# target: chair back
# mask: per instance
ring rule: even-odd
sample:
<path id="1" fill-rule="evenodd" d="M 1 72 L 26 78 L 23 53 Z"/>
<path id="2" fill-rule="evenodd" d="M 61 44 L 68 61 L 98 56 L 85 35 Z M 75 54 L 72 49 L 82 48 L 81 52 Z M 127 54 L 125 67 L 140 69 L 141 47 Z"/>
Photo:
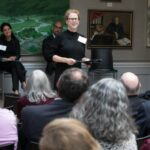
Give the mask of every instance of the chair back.
<path id="1" fill-rule="evenodd" d="M 140 150 L 150 150 L 150 149 L 142 149 L 143 146 L 146 145 L 150 148 L 150 135 L 147 136 L 139 138 L 136 139 L 138 148 Z"/>
<path id="2" fill-rule="evenodd" d="M 38 142 L 30 141 L 29 145 L 29 149 L 32 150 L 39 150 L 39 143 Z"/>
<path id="3" fill-rule="evenodd" d="M 4 99 L 4 107 L 8 109 L 12 109 L 10 110 L 14 111 L 15 115 L 16 113 L 17 105 L 17 101 L 19 98 L 19 96 L 12 94 L 5 94 Z"/>
<path id="4" fill-rule="evenodd" d="M 5 145 L 0 145 L 0 150 L 14 150 L 14 144 L 7 144 Z"/>

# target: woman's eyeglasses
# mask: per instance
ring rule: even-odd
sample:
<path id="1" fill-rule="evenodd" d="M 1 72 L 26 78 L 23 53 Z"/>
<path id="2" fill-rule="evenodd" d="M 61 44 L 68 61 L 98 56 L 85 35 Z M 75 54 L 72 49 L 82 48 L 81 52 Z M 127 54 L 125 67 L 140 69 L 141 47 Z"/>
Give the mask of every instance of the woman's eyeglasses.
<path id="1" fill-rule="evenodd" d="M 68 18 L 68 20 L 74 21 L 72 20 L 76 21 L 79 19 L 77 18 Z"/>

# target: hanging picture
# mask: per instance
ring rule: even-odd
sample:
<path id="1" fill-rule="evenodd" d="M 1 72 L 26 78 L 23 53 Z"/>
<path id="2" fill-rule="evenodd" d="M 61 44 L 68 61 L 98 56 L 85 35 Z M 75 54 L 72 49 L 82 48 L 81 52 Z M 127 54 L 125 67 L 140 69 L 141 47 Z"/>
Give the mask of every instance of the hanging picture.
<path id="1" fill-rule="evenodd" d="M 87 33 L 88 41 L 88 48 L 132 48 L 132 36 L 133 16 L 133 12 L 131 11 L 123 11 L 97 10 L 88 10 L 88 25 L 87 29 L 88 29 Z"/>
<path id="2" fill-rule="evenodd" d="M 107 2 L 121 2 L 121 0 L 102 0 L 100 1 Z"/>
<path id="3" fill-rule="evenodd" d="M 63 16 L 65 12 L 69 7 L 69 0 L 43 0 L 45 1 L 37 0 L 1 0 L 0 11 L 0 24 L 3 22 L 7 22 L 11 24 L 13 28 L 13 31 L 19 40 L 20 42 L 22 55 L 37 55 L 41 54 L 41 47 L 43 39 L 51 32 L 51 28 L 53 24 L 54 21 L 59 20 L 63 20 Z"/>
<path id="4" fill-rule="evenodd" d="M 148 0 L 148 5 L 147 18 L 147 47 L 150 47 L 150 0 Z"/>

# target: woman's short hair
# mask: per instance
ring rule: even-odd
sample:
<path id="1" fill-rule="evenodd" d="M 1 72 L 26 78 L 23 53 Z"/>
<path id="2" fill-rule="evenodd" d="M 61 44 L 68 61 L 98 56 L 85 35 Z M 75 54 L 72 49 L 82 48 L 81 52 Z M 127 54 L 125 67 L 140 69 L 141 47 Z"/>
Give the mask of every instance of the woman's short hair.
<path id="1" fill-rule="evenodd" d="M 42 138 L 40 140 L 40 150 L 80 150 L 101 150 L 100 146 L 96 140 L 92 137 L 84 125 L 80 122 L 74 119 L 67 119 L 63 118 L 61 119 L 57 119 L 47 124 L 44 129 L 43 132 Z"/>
<path id="2" fill-rule="evenodd" d="M 80 18 L 80 12 L 76 9 L 68 9 L 65 13 L 64 17 L 65 19 L 66 20 L 67 20 L 70 14 L 73 13 L 77 14 L 79 20 Z"/>
<path id="3" fill-rule="evenodd" d="M 106 78 L 99 81 L 92 86 L 91 87 L 85 94 L 81 99 L 79 103 L 73 108 L 73 110 L 70 115 L 72 117 L 80 120 L 84 122 L 89 128 L 89 129 L 94 137 L 99 141 L 103 141 L 111 143 L 116 143 L 120 141 L 128 140 L 130 134 L 135 132 L 136 130 L 133 121 L 128 113 L 128 99 L 125 88 L 121 82 L 114 79 L 108 78 Z"/>
<path id="4" fill-rule="evenodd" d="M 42 99 L 42 101 L 46 101 L 47 98 L 53 98 L 55 95 L 56 94 L 52 91 L 50 83 L 48 78 L 46 74 L 41 70 L 34 70 L 29 77 L 28 76 L 26 88 L 27 96 L 30 102 L 34 102 L 39 103 Z"/>

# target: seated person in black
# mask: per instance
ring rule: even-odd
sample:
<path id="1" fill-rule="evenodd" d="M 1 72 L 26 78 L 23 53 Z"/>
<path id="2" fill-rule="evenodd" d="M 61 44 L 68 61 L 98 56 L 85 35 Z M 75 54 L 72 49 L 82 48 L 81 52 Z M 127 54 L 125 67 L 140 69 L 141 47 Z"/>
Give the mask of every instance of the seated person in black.
<path id="1" fill-rule="evenodd" d="M 146 136 L 150 134 L 150 101 L 148 101 L 139 97 L 139 92 L 141 85 L 139 81 L 139 79 L 134 73 L 130 72 L 126 72 L 121 76 L 121 80 L 125 87 L 127 91 L 128 97 L 130 101 L 130 103 L 129 105 L 131 109 L 132 115 L 133 119 L 134 117 L 135 122 L 138 127 L 139 131 L 138 137 L 142 137 Z"/>
<path id="2" fill-rule="evenodd" d="M 8 23 L 2 23 L 0 28 L 2 33 L 0 37 L 0 71 L 6 71 L 10 73 L 11 73 L 12 77 L 12 83 L 13 87 L 12 89 L 14 93 L 14 94 L 18 95 L 19 93 L 19 79 L 22 84 L 22 88 L 25 88 L 26 84 L 25 79 L 26 81 L 26 71 L 24 67 L 20 61 L 19 62 L 20 56 L 20 45 L 18 40 L 15 36 L 12 31 L 12 28 L 10 24 Z"/>
<path id="3" fill-rule="evenodd" d="M 47 63 L 46 69 L 45 71 L 48 75 L 52 75 L 55 69 L 55 65 L 54 62 L 52 62 L 49 56 L 49 53 L 51 45 L 52 42 L 59 33 L 62 32 L 63 26 L 61 21 L 56 21 L 54 24 L 53 28 L 52 29 L 52 34 L 43 40 L 42 47 L 42 49 L 43 55 Z"/>

